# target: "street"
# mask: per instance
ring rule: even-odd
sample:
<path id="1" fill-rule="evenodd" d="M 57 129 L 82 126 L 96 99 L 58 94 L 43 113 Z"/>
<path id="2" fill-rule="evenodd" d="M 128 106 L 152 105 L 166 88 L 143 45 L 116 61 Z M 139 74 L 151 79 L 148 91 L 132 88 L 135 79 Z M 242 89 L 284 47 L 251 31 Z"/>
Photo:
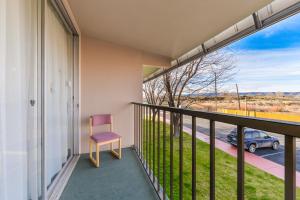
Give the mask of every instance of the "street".
<path id="1" fill-rule="evenodd" d="M 269 136 L 273 136 L 278 138 L 280 142 L 280 146 L 278 150 L 274 150 L 270 148 L 263 148 L 257 149 L 255 153 L 253 154 L 260 156 L 264 158 L 272 161 L 281 165 L 284 165 L 284 136 L 279 134 L 271 133 L 268 132 Z M 233 125 L 217 122 L 216 123 L 216 138 L 223 141 L 227 143 L 227 136 L 230 132 L 231 130 L 235 128 L 235 126 Z M 206 135 L 209 135 L 209 121 L 205 119 L 196 118 L 198 119 L 196 120 L 197 126 L 197 131 L 198 131 Z M 297 171 L 300 171 L 300 141 L 297 137 L 297 141 L 296 143 L 297 149 L 296 160 L 297 164 L 296 167 Z M 191 117 L 187 116 L 184 116 L 184 126 L 189 127 L 187 128 L 192 128 L 191 123 Z"/>

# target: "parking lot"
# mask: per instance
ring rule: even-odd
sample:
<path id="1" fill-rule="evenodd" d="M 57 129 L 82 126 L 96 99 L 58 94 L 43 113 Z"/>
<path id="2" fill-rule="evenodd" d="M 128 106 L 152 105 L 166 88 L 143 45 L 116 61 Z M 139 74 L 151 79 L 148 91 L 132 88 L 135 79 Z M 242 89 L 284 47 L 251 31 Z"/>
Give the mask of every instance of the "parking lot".
<path id="1" fill-rule="evenodd" d="M 270 148 L 261 148 L 256 150 L 255 154 L 264 158 L 270 160 L 279 164 L 284 165 L 284 136 L 282 135 L 277 134 L 273 133 L 267 133 L 271 136 L 277 137 L 278 138 L 280 142 L 280 146 L 278 150 L 274 150 Z M 227 136 L 230 132 L 231 130 L 235 128 L 235 126 L 228 124 L 216 122 L 216 138 L 221 140 L 227 143 Z M 197 119 L 197 131 L 198 131 L 204 134 L 209 135 L 209 121 L 204 119 Z M 297 152 L 296 157 L 297 167 L 296 165 L 297 171 L 300 171 L 300 141 L 298 138 L 296 143 L 297 147 Z M 191 128 L 191 117 L 185 116 L 184 119 L 184 126 Z"/>

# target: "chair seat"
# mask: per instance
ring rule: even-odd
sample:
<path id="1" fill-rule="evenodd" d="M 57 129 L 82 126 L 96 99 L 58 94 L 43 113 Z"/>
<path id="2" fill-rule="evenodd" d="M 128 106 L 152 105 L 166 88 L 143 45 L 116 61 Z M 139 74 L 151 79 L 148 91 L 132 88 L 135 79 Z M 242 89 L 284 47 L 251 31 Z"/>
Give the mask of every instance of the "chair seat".
<path id="1" fill-rule="evenodd" d="M 102 133 L 97 133 L 93 134 L 90 138 L 96 142 L 97 143 L 107 142 L 112 140 L 119 139 L 121 136 L 113 132 L 100 132 Z"/>

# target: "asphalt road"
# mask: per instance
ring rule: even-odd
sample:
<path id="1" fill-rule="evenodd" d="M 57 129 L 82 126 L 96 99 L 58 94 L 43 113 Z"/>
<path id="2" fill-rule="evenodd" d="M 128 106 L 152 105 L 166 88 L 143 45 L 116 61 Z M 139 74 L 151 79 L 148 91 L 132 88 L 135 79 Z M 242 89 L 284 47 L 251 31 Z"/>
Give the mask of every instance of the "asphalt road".
<path id="1" fill-rule="evenodd" d="M 274 150 L 270 148 L 261 148 L 256 150 L 255 154 L 264 158 L 272 161 L 279 164 L 284 165 L 284 136 L 278 134 L 272 133 L 268 133 L 269 135 L 274 136 L 278 138 L 280 142 L 280 146 L 278 150 Z M 228 124 L 216 122 L 216 138 L 221 140 L 227 143 L 227 136 L 230 132 L 231 130 L 235 128 L 235 126 Z M 204 134 L 209 135 L 209 121 L 204 119 L 200 119 L 198 118 L 196 122 L 197 124 L 197 131 L 198 131 Z M 300 171 L 300 141 L 298 138 L 296 143 L 297 147 L 296 162 L 297 162 L 296 167 L 297 171 Z M 185 115 L 184 120 L 184 126 L 191 128 L 191 117 Z"/>

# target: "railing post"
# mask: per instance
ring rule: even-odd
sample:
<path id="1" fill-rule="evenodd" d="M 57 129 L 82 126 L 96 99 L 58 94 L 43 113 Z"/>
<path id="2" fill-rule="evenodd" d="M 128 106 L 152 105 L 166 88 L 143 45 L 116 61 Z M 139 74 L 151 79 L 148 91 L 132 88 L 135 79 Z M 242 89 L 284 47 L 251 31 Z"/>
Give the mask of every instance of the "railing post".
<path id="1" fill-rule="evenodd" d="M 139 145 L 140 159 L 142 156 L 142 142 L 141 144 L 142 138 L 141 140 L 143 132 L 142 121 L 142 106 L 139 106 L 139 120 L 140 128 L 139 141 Z"/>
<path id="2" fill-rule="evenodd" d="M 285 200 L 295 200 L 296 198 L 296 138 L 291 136 L 285 136 Z"/>
<path id="3" fill-rule="evenodd" d="M 215 121 L 211 120 L 210 121 L 210 200 L 215 200 Z"/>
<path id="4" fill-rule="evenodd" d="M 179 144 L 179 199 L 182 200 L 183 198 L 183 116 L 184 115 L 180 114 L 180 127 Z"/>
<path id="5" fill-rule="evenodd" d="M 152 147 L 151 147 L 152 145 L 152 141 L 151 143 L 152 137 L 152 128 L 151 130 L 152 124 L 152 111 L 151 109 L 153 108 L 149 107 L 149 171 L 150 169 L 149 173 L 151 171 L 152 163 L 151 153 Z"/>
<path id="6" fill-rule="evenodd" d="M 136 151 L 136 137 L 137 133 L 136 122 L 136 106 L 134 103 L 134 112 L 133 110 L 134 114 L 133 112 L 134 116 L 134 148 Z"/>
<path id="7" fill-rule="evenodd" d="M 138 131 L 137 144 L 138 142 L 138 154 L 140 158 L 140 139 L 139 141 L 140 135 L 140 105 L 138 105 L 137 110 L 137 117 Z"/>
<path id="8" fill-rule="evenodd" d="M 136 105 L 136 132 L 137 130 L 136 135 L 136 150 L 137 154 L 139 154 L 138 150 L 139 152 L 138 145 L 139 145 L 138 142 L 139 126 L 139 125 L 138 121 L 139 123 L 138 116 L 138 111 L 139 105 Z"/>
<path id="9" fill-rule="evenodd" d="M 192 116 L 192 200 L 196 200 L 196 117 L 194 116 Z"/>
<path id="10" fill-rule="evenodd" d="M 158 120 L 157 127 L 157 187 L 159 192 L 160 190 L 160 180 L 159 182 L 160 178 L 160 111 L 158 108 L 157 113 L 158 113 L 157 116 L 158 114 L 157 118 Z"/>
<path id="11" fill-rule="evenodd" d="M 142 148 L 143 150 L 142 143 L 143 130 L 142 123 L 142 110 L 143 106 L 141 104 L 140 108 L 139 112 L 140 111 L 139 115 L 140 115 L 139 121 L 140 125 L 140 136 L 139 140 L 140 146 L 140 156 L 142 159 Z"/>
<path id="12" fill-rule="evenodd" d="M 237 155 L 237 168 L 238 172 L 237 177 L 237 199 L 240 200 L 244 200 L 244 136 L 243 127 L 239 125 L 237 127 L 237 148 L 238 146 Z"/>
<path id="13" fill-rule="evenodd" d="M 173 127 L 173 114 L 174 113 L 170 112 L 170 200 L 173 200 L 174 199 L 173 194 L 173 136 L 174 132 Z"/>
<path id="14" fill-rule="evenodd" d="M 146 134 L 145 139 L 145 148 L 146 146 L 145 151 L 145 155 L 146 153 L 145 158 L 146 162 L 146 166 L 147 172 L 149 168 L 148 163 L 148 122 L 149 124 L 148 115 L 148 107 L 145 107 L 146 116 L 145 119 L 145 125 L 146 131 L 145 129 Z"/>
<path id="15" fill-rule="evenodd" d="M 143 145 L 144 147 L 143 142 L 144 133 L 143 120 L 143 106 L 141 105 L 140 111 L 140 115 L 141 129 L 140 144 L 141 151 L 140 149 L 141 154 L 141 158 L 142 158 L 144 157 L 143 152 L 144 152 L 143 149 Z"/>
<path id="16" fill-rule="evenodd" d="M 163 114 L 163 200 L 167 199 L 166 198 L 166 112 L 164 109 Z"/>
<path id="17" fill-rule="evenodd" d="M 153 139 L 152 137 L 153 141 L 153 146 L 152 151 L 153 163 L 152 172 L 153 172 L 152 176 L 154 182 L 155 178 L 155 119 L 156 115 L 155 112 L 155 108 L 153 108 L 153 117 L 152 115 L 153 121 L 152 123 L 153 129 L 152 128 L 153 134 Z"/>

